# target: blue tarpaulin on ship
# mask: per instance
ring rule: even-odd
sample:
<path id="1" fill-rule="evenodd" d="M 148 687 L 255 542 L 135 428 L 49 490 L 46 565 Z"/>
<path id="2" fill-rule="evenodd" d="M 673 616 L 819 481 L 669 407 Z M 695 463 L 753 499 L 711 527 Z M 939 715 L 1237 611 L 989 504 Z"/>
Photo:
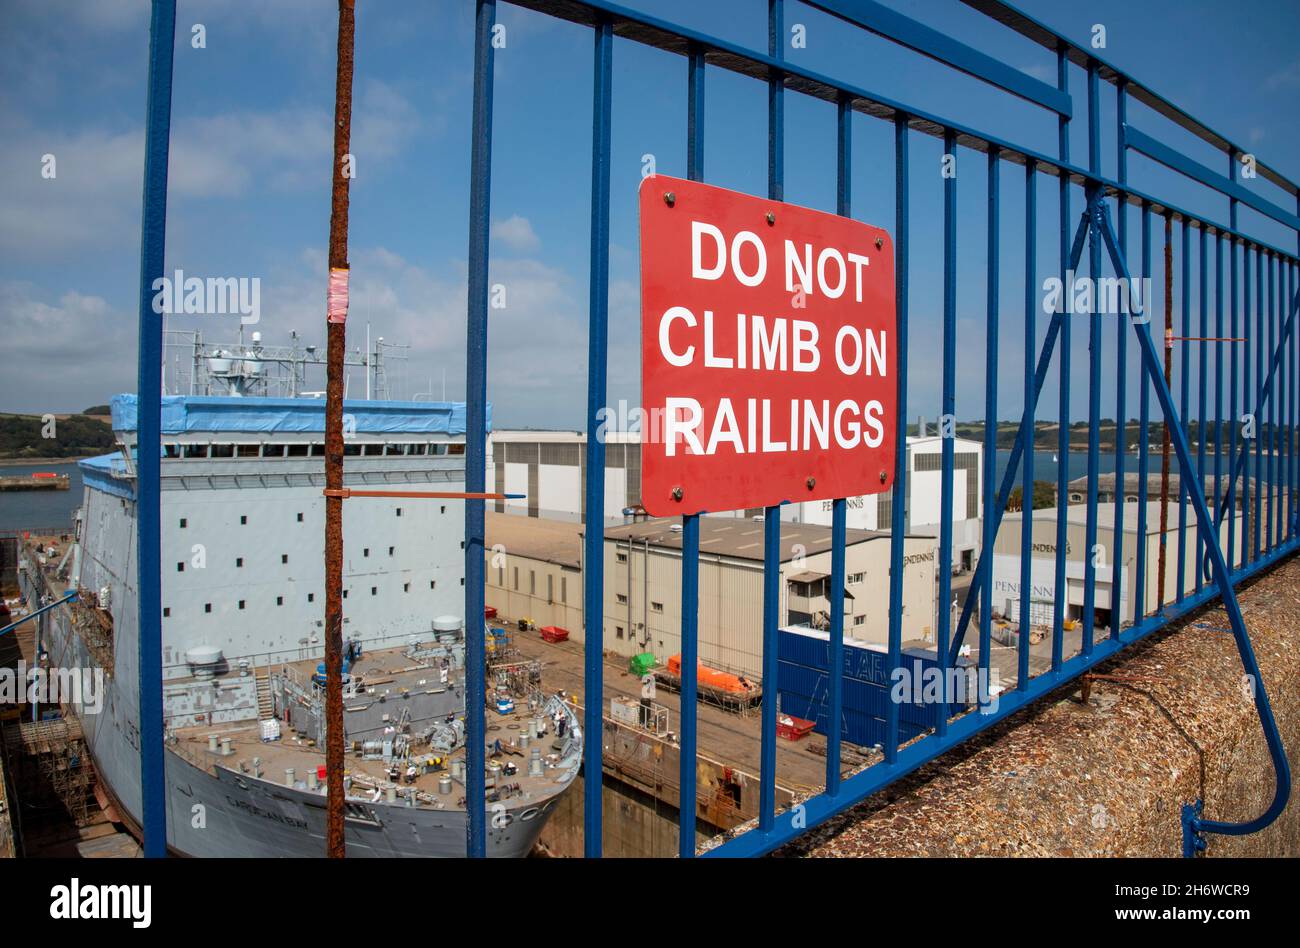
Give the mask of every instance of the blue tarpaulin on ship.
<path id="1" fill-rule="evenodd" d="M 209 396 L 163 396 L 162 401 L 162 434 L 179 434 L 198 432 L 313 433 L 325 431 L 325 403 L 324 399 Z M 466 405 L 462 402 L 427 402 L 347 400 L 342 408 L 356 432 L 391 435 L 463 435 L 466 430 Z M 111 404 L 114 431 L 135 431 L 138 427 L 138 407 L 136 394 L 122 394 L 113 397 Z M 491 408 L 489 404 L 487 411 L 490 431 Z"/>
<path id="2" fill-rule="evenodd" d="M 125 471 L 125 462 L 120 452 L 117 452 L 80 460 L 78 464 L 84 485 L 118 497 L 134 500 L 134 481 L 115 477 L 113 473 L 115 465 L 121 471 Z"/>

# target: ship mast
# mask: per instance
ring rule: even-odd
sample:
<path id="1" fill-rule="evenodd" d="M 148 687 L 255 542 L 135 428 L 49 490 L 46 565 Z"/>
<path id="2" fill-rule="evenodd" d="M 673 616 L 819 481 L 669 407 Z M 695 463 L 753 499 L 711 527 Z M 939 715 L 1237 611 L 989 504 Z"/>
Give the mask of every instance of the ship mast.
<path id="1" fill-rule="evenodd" d="M 327 314 L 327 389 L 325 435 L 325 612 L 327 823 L 327 855 L 332 858 L 345 857 L 344 818 L 342 688 L 342 588 L 343 544 L 342 517 L 343 457 L 343 400 L 348 280 L 347 240 L 350 160 L 349 151 L 354 48 L 354 0 L 339 0 L 339 9 L 331 212 L 329 235 L 329 278 Z"/>

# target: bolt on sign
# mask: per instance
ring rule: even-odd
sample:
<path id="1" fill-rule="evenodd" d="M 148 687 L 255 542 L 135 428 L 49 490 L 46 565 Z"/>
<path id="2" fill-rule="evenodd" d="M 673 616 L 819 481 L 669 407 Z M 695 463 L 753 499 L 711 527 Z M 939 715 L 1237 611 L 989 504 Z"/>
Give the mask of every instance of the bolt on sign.
<path id="1" fill-rule="evenodd" d="M 781 503 L 882 492 L 892 487 L 896 405 L 895 350 L 896 305 L 892 241 L 884 230 L 848 218 L 657 174 L 643 179 L 640 189 L 642 396 L 642 503 L 652 515 L 662 516 L 769 506 Z"/>

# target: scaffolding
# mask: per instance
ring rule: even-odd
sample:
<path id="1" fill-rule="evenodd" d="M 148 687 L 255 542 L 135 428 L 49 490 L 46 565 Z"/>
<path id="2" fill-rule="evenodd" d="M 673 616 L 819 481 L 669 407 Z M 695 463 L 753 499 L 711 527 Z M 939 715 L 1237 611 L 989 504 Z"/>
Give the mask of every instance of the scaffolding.
<path id="1" fill-rule="evenodd" d="M 79 723 L 74 719 L 55 719 L 36 722 L 7 721 L 0 730 L 0 745 L 19 811 L 19 823 L 29 834 L 65 815 L 79 828 L 89 825 L 98 808 L 94 796 L 96 774 Z"/>

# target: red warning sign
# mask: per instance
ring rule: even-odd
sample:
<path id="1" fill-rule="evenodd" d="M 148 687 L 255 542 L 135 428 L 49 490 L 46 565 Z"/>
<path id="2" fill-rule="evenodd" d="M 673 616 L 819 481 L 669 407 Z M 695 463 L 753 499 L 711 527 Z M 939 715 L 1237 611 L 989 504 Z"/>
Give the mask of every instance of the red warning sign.
<path id="1" fill-rule="evenodd" d="M 891 488 L 896 427 L 896 309 L 893 248 L 887 232 L 852 219 L 658 174 L 644 179 L 640 187 L 642 360 L 642 503 L 651 514 L 660 516 L 770 506 L 780 503 L 877 493 Z"/>

